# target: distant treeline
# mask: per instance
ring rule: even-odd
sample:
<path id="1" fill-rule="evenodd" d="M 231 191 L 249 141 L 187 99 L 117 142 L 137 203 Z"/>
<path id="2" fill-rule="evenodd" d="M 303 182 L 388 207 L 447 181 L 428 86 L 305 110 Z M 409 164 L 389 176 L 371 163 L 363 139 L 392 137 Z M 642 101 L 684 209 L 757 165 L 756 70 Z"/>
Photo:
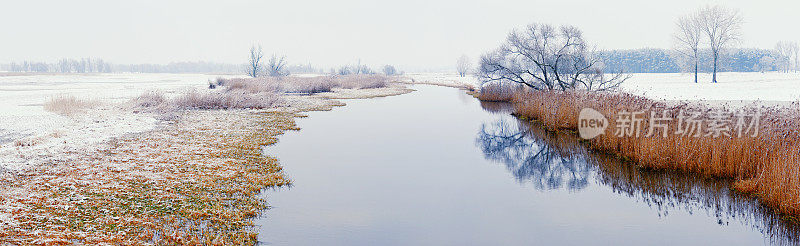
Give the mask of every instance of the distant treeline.
<path id="1" fill-rule="evenodd" d="M 50 73 L 219 73 L 236 74 L 243 73 L 243 64 L 238 64 L 207 62 L 176 62 L 165 64 L 114 64 L 107 62 L 102 59 L 86 58 L 79 59 L 62 59 L 54 63 L 36 62 L 29 61 L 15 62 L 4 64 L 0 64 L 0 71 L 19 72 Z M 292 73 L 324 73 L 323 69 L 315 67 L 310 64 L 295 64 L 287 66 L 287 70 Z"/>
<path id="2" fill-rule="evenodd" d="M 679 55 L 675 51 L 666 49 L 644 48 L 645 49 L 600 51 L 598 54 L 604 64 L 604 70 L 607 72 L 617 72 L 622 71 L 630 73 L 670 73 L 689 72 L 694 67 L 687 61 L 683 61 Z M 722 56 L 722 60 L 720 66 L 721 71 L 734 72 L 760 72 L 781 70 L 783 60 L 774 50 L 766 49 L 743 48 L 741 49 L 731 49 Z M 711 72 L 713 68 L 711 59 L 710 50 L 701 52 L 699 68 L 700 72 Z"/>

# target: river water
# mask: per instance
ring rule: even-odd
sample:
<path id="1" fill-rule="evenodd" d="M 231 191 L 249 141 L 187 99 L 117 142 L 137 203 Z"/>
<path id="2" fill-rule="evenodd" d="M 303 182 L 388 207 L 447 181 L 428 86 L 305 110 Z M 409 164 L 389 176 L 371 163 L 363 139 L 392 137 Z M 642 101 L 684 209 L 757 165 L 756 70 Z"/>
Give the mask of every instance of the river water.
<path id="1" fill-rule="evenodd" d="M 349 105 L 326 112 L 310 112 L 310 117 L 297 120 L 302 130 L 281 136 L 279 143 L 266 149 L 267 154 L 279 157 L 294 186 L 265 192 L 272 207 L 256 220 L 260 243 L 267 245 L 755 245 L 796 244 L 799 232 L 795 225 L 782 222 L 752 199 L 734 194 L 728 181 L 707 179 L 673 172 L 643 170 L 604 154 L 591 152 L 572 135 L 551 133 L 512 117 L 506 104 L 482 103 L 461 91 L 451 88 L 419 85 L 411 87 L 419 91 L 395 97 L 344 101 Z"/>

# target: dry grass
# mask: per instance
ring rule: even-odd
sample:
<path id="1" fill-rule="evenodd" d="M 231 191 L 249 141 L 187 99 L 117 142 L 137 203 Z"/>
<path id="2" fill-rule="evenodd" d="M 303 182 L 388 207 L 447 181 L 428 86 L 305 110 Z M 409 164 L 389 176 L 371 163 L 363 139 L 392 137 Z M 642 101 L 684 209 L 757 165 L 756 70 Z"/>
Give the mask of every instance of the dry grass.
<path id="1" fill-rule="evenodd" d="M 256 93 L 252 93 L 242 90 L 202 92 L 195 90 L 188 90 L 176 97 L 172 102 L 175 106 L 181 109 L 261 109 L 270 107 L 280 100 L 276 94 L 267 92 Z"/>
<path id="2" fill-rule="evenodd" d="M 240 85 L 236 81 L 229 84 L 236 86 L 223 90 L 203 91 L 195 90 L 186 90 L 171 100 L 164 96 L 162 92 L 156 91 L 148 91 L 139 96 L 132 99 L 131 104 L 135 107 L 142 109 L 159 112 L 165 114 L 174 113 L 182 109 L 260 109 L 269 108 L 281 101 L 280 97 L 271 90 L 261 90 L 254 86 L 246 84 Z"/>
<path id="3" fill-rule="evenodd" d="M 264 92 L 266 91 L 284 93 L 301 93 L 310 94 L 326 92 L 331 92 L 334 88 L 357 89 L 366 89 L 386 87 L 389 82 L 388 77 L 380 75 L 339 75 L 335 76 L 297 77 L 269 77 L 249 78 L 217 79 L 217 86 L 224 87 L 224 90 L 242 90 L 250 92 Z"/>
<path id="4" fill-rule="evenodd" d="M 800 141 L 800 113 L 795 109 L 785 109 L 761 107 L 761 126 L 757 137 L 698 137 L 669 134 L 665 137 L 617 137 L 614 133 L 614 115 L 621 110 L 631 111 L 670 110 L 670 117 L 675 119 L 678 111 L 682 109 L 700 110 L 708 113 L 709 108 L 696 106 L 692 108 L 686 105 L 669 106 L 641 97 L 620 93 L 593 93 L 573 91 L 568 92 L 520 90 L 512 98 L 515 114 L 520 117 L 538 121 L 546 128 L 553 131 L 577 129 L 578 115 L 582 108 L 592 108 L 602 113 L 610 122 L 610 126 L 606 133 L 589 141 L 592 148 L 616 154 L 624 159 L 634 161 L 643 167 L 659 169 L 673 169 L 691 172 L 714 177 L 731 178 L 735 180 L 734 186 L 737 190 L 755 195 L 765 204 L 775 209 L 779 213 L 791 216 L 800 216 Z M 677 129 L 677 121 L 672 120 L 669 129 Z"/>
<path id="5" fill-rule="evenodd" d="M 0 240 L 5 244 L 28 245 L 96 245 L 100 244 L 119 245 L 252 245 L 257 242 L 252 219 L 268 206 L 260 192 L 266 188 L 281 186 L 290 182 L 284 175 L 276 159 L 262 155 L 262 146 L 276 143 L 276 136 L 295 127 L 292 113 L 260 113 L 249 111 L 188 111 L 181 121 L 167 128 L 149 134 L 127 137 L 114 142 L 108 150 L 86 154 L 74 160 L 52 163 L 37 170 L 11 175 L 0 176 L 0 186 L 4 195 L 0 197 L 0 204 L 13 204 L 9 215 L 14 219 L 14 226 L 0 228 Z"/>
<path id="6" fill-rule="evenodd" d="M 347 89 L 365 89 L 382 88 L 387 86 L 389 81 L 388 77 L 381 75 L 370 75 L 360 74 L 358 75 L 343 75 L 335 76 L 334 80 L 339 87 Z"/>
<path id="7" fill-rule="evenodd" d="M 478 98 L 483 101 L 492 101 L 496 102 L 503 101 L 510 101 L 515 92 L 520 88 L 518 85 L 513 85 L 509 83 L 502 83 L 494 82 L 492 83 L 487 83 L 481 86 L 480 90 L 477 94 Z M 473 89 L 468 91 L 474 91 L 474 87 Z"/>
<path id="8" fill-rule="evenodd" d="M 58 95 L 50 98 L 44 105 L 44 109 L 48 111 L 63 115 L 71 115 L 92 107 L 96 105 L 96 103 L 87 100 L 79 99 L 74 96 L 68 95 Z"/>
<path id="9" fill-rule="evenodd" d="M 154 91 L 148 91 L 140 95 L 141 96 L 136 97 L 131 100 L 135 106 L 145 108 L 158 107 L 162 105 L 167 102 L 167 98 L 163 94 L 162 92 L 153 90 Z"/>

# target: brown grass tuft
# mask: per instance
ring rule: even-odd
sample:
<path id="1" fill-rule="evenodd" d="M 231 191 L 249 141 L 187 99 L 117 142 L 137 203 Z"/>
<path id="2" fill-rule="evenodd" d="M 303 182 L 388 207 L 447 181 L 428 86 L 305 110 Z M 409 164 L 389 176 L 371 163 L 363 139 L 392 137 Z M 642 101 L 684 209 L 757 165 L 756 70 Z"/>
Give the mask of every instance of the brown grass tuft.
<path id="1" fill-rule="evenodd" d="M 490 82 L 492 83 L 487 83 L 480 87 L 480 90 L 477 96 L 480 100 L 485 101 L 493 101 L 497 102 L 502 101 L 510 101 L 514 95 L 514 92 L 519 89 L 519 85 L 512 85 L 508 83 Z M 474 91 L 474 88 L 471 90 L 469 91 Z"/>
<path id="2" fill-rule="evenodd" d="M 95 103 L 85 100 L 79 99 L 74 96 L 68 95 L 58 95 L 50 98 L 44 105 L 44 109 L 48 111 L 63 115 L 71 115 L 92 107 L 96 105 Z"/>

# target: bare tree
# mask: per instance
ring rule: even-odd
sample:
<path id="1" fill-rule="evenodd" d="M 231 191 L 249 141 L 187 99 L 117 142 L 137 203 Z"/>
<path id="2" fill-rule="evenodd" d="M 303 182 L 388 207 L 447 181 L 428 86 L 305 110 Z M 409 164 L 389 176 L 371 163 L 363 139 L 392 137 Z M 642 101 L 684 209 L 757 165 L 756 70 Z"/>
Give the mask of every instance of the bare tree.
<path id="1" fill-rule="evenodd" d="M 785 72 L 793 71 L 797 71 L 799 67 L 800 63 L 800 58 L 797 58 L 800 52 L 800 48 L 797 42 L 783 41 L 779 41 L 775 47 L 775 52 L 779 55 L 777 63 L 781 70 Z"/>
<path id="2" fill-rule="evenodd" d="M 336 74 L 341 75 L 348 75 L 353 73 L 350 67 L 348 66 L 343 66 L 336 70 Z"/>
<path id="3" fill-rule="evenodd" d="M 777 54 L 777 59 L 776 63 L 781 71 L 785 72 L 789 72 L 792 68 L 793 55 L 794 51 L 791 42 L 783 41 L 779 41 L 776 45 L 774 50 Z"/>
<path id="4" fill-rule="evenodd" d="M 797 42 L 791 42 L 790 45 L 791 49 L 791 53 L 794 59 L 794 64 L 793 68 L 796 73 L 799 69 L 800 71 L 800 47 Z"/>
<path id="5" fill-rule="evenodd" d="M 753 70 L 763 73 L 767 71 L 772 71 L 774 68 L 776 64 L 776 59 L 770 56 L 762 56 L 754 66 Z"/>
<path id="6" fill-rule="evenodd" d="M 285 56 L 281 56 L 280 58 L 273 54 L 270 59 L 267 65 L 267 74 L 270 76 L 277 77 L 281 77 L 289 75 L 289 73 L 286 67 L 287 62 L 285 60 Z"/>
<path id="7" fill-rule="evenodd" d="M 354 68 L 356 69 L 353 70 L 354 74 L 360 74 L 361 72 L 362 67 L 361 63 L 361 59 L 359 58 L 357 62 L 357 63 Z"/>
<path id="8" fill-rule="evenodd" d="M 457 71 L 459 75 L 459 76 L 464 77 L 468 73 L 471 66 L 471 63 L 469 57 L 465 55 L 463 55 L 457 60 L 456 67 Z"/>
<path id="9" fill-rule="evenodd" d="M 604 73 L 603 65 L 596 53 L 588 48 L 580 30 L 573 26 L 562 26 L 557 29 L 550 25 L 533 23 L 522 31 L 516 30 L 510 33 L 505 44 L 495 51 L 486 54 L 481 57 L 478 75 L 483 84 L 491 82 L 510 82 L 519 83 L 537 90 L 560 90 L 581 89 L 598 91 L 615 89 L 630 76 L 621 72 L 608 76 Z"/>
<path id="10" fill-rule="evenodd" d="M 383 67 L 383 71 L 385 75 L 390 76 L 398 74 L 398 73 L 395 67 L 391 65 L 386 65 Z"/>
<path id="11" fill-rule="evenodd" d="M 680 17 L 676 23 L 677 27 L 676 33 L 674 35 L 676 42 L 676 46 L 675 50 L 690 61 L 694 68 L 694 82 L 697 83 L 698 81 L 699 46 L 701 42 L 700 15 L 699 12 L 695 12 L 688 15 Z"/>
<path id="12" fill-rule="evenodd" d="M 249 58 L 249 62 L 247 66 L 246 71 L 247 75 L 255 78 L 261 75 L 263 71 L 262 60 L 263 54 L 262 50 L 261 45 L 253 45 L 250 50 Z"/>
<path id="13" fill-rule="evenodd" d="M 739 40 L 742 37 L 740 32 L 743 21 L 742 17 L 738 10 L 728 8 L 720 6 L 707 6 L 700 10 L 700 16 L 699 20 L 700 28 L 704 33 L 708 39 L 713 59 L 713 75 L 712 82 L 717 83 L 717 77 L 718 65 L 721 52 L 726 48 Z"/>

